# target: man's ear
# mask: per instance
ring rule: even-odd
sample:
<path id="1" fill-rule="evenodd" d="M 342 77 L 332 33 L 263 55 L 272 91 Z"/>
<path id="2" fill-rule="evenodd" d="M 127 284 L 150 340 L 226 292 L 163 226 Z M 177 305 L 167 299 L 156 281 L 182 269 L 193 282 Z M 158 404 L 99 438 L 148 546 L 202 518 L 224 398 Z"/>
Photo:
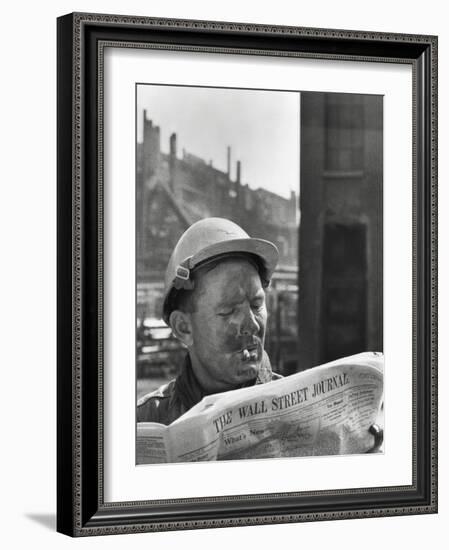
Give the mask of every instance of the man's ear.
<path id="1" fill-rule="evenodd" d="M 189 347 L 193 344 L 192 329 L 190 318 L 190 315 L 180 310 L 175 310 L 170 313 L 169 321 L 170 325 L 175 336 L 188 347 Z"/>

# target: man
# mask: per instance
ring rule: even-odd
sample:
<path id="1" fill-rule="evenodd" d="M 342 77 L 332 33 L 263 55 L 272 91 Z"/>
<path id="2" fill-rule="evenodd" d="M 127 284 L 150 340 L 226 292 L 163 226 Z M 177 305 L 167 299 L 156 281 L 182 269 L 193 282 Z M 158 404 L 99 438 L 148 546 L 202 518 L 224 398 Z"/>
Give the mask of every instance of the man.
<path id="1" fill-rule="evenodd" d="M 270 362 L 264 348 L 267 313 L 265 301 L 265 292 L 278 260 L 278 251 L 275 245 L 268 241 L 252 238 L 236 224 L 228 220 L 219 218 L 207 218 L 192 225 L 181 237 L 172 254 L 166 270 L 163 317 L 175 335 L 188 349 L 179 377 L 139 400 L 137 410 L 137 422 L 157 422 L 168 425 L 191 408 L 206 395 L 271 381 L 281 377 L 272 372 Z"/>

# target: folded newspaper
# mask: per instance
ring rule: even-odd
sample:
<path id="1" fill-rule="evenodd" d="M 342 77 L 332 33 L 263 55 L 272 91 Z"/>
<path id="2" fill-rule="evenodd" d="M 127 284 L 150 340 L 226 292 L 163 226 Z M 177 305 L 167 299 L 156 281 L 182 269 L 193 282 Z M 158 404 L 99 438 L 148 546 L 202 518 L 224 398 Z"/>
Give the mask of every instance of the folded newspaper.
<path id="1" fill-rule="evenodd" d="M 143 422 L 137 424 L 137 464 L 309 456 L 364 453 L 374 446 L 374 438 L 368 428 L 378 420 L 383 398 L 383 354 L 378 352 L 367 352 L 337 360 L 269 383 L 207 396 L 199 403 L 168 426 L 156 423 Z"/>

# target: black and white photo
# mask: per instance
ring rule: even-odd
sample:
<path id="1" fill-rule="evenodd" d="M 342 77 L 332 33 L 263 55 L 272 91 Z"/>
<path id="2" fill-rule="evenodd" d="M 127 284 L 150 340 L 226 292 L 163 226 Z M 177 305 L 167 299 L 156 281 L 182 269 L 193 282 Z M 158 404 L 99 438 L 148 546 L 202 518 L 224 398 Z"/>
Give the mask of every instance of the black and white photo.
<path id="1" fill-rule="evenodd" d="M 382 189 L 383 97 L 374 95 L 141 84 L 136 84 L 136 309 L 137 463 L 168 462 L 346 454 L 380 451 L 383 437 L 382 246 Z"/>

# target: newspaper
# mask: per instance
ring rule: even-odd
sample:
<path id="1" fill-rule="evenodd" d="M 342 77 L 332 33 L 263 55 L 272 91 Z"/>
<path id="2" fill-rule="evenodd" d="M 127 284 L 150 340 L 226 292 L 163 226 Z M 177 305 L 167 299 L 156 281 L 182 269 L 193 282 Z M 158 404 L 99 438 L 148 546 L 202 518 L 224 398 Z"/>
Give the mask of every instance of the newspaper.
<path id="1" fill-rule="evenodd" d="M 199 403 L 168 426 L 155 423 L 142 422 L 137 425 L 137 464 L 308 456 L 365 453 L 373 447 L 374 437 L 369 431 L 370 426 L 378 421 L 383 395 L 383 354 L 378 352 L 367 352 L 337 360 L 269 383 L 207 396 Z"/>

